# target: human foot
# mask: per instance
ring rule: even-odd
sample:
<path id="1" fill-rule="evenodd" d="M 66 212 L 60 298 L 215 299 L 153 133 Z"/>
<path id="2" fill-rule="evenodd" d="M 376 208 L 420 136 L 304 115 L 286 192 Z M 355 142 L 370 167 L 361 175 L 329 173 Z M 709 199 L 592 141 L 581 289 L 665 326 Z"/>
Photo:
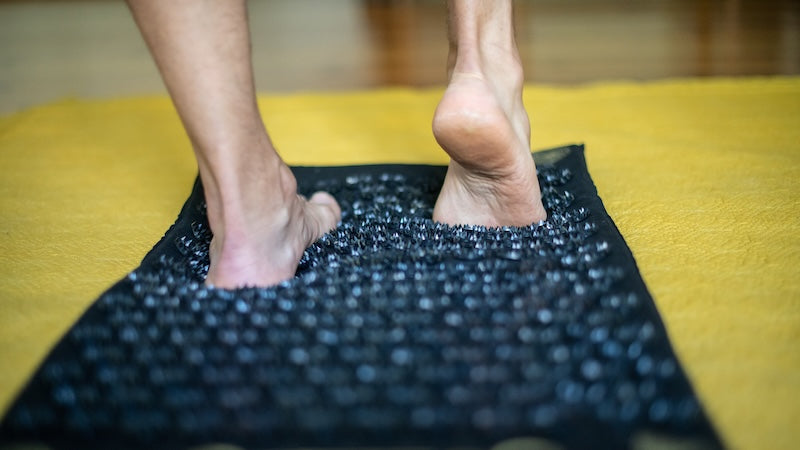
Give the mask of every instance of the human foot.
<path id="1" fill-rule="evenodd" d="M 247 4 L 244 0 L 217 2 L 141 0 L 128 0 L 129 6 L 152 54 L 193 146 L 205 192 L 209 224 L 214 235 L 210 251 L 210 266 L 206 282 L 219 287 L 260 286 L 275 284 L 292 276 L 304 249 L 339 221 L 340 211 L 334 199 L 326 194 L 315 195 L 308 201 L 297 196 L 295 179 L 272 145 L 258 107 L 251 60 L 251 44 L 247 14 Z"/>
<path id="2" fill-rule="evenodd" d="M 450 83 L 434 115 L 433 130 L 437 142 L 451 157 L 446 177 L 433 213 L 433 220 L 450 224 L 472 224 L 489 226 L 526 225 L 544 220 L 546 216 L 542 201 L 534 163 L 530 154 L 529 139 L 530 131 L 528 117 L 521 102 L 521 84 L 509 88 L 504 85 L 496 86 L 481 73 L 465 73 L 453 72 Z M 512 91 L 504 97 L 498 91 Z"/>
<path id="3" fill-rule="evenodd" d="M 281 163 L 278 189 L 265 190 L 266 195 L 259 200 L 257 208 L 249 208 L 241 214 L 236 209 L 235 202 L 223 221 L 218 214 L 216 220 L 212 220 L 210 215 L 211 227 L 215 234 L 210 246 L 210 265 L 205 284 L 225 288 L 234 288 L 248 286 L 269 286 L 291 278 L 305 249 L 326 232 L 335 227 L 341 216 L 340 208 L 334 198 L 326 193 L 318 192 L 308 200 L 296 193 L 296 180 L 287 167 Z"/>
<path id="4" fill-rule="evenodd" d="M 450 82 L 434 115 L 433 132 L 437 141 L 451 158 L 446 177 L 433 213 L 434 220 L 450 224 L 472 224 L 489 226 L 528 225 L 546 218 L 534 165 L 530 152 L 530 123 L 522 101 L 523 73 L 513 33 L 513 7 L 510 0 L 479 1 L 475 0 L 448 0 L 450 51 L 448 66 Z"/>

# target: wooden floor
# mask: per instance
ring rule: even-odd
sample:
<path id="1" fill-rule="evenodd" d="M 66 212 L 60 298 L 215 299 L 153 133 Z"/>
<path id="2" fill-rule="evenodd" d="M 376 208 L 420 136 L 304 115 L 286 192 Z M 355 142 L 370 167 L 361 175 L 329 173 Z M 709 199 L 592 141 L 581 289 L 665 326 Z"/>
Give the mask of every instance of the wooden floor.
<path id="1" fill-rule="evenodd" d="M 648 80 L 674 77 L 800 74 L 800 2 L 793 0 L 529 0 L 516 2 L 517 34 L 528 82 L 571 84 L 610 80 Z M 399 85 L 416 86 L 440 85 L 446 82 L 444 64 L 447 49 L 443 0 L 250 0 L 250 9 L 257 85 L 260 91 L 337 90 Z M 123 2 L 116 0 L 0 1 L 0 115 L 65 96 L 96 97 L 123 96 L 164 92 L 161 82 Z"/>

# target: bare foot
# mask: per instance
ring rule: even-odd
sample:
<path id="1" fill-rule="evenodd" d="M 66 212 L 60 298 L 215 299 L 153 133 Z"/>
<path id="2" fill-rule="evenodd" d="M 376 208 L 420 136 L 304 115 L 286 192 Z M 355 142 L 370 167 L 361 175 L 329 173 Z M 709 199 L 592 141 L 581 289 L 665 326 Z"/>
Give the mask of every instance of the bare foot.
<path id="1" fill-rule="evenodd" d="M 288 167 L 281 163 L 278 177 L 279 185 L 277 189 L 265 190 L 266 195 L 259 199 L 259 207 L 248 208 L 243 215 L 228 214 L 224 224 L 210 218 L 215 234 L 210 247 L 210 265 L 206 283 L 215 287 L 232 288 L 247 286 L 266 286 L 278 283 L 294 276 L 298 263 L 305 249 L 326 232 L 335 227 L 341 216 L 340 208 L 334 198 L 326 193 L 318 192 L 308 200 L 296 194 L 296 181 Z"/>
<path id="2" fill-rule="evenodd" d="M 450 224 L 473 224 L 489 226 L 526 225 L 544 220 L 546 215 L 542 202 L 535 166 L 530 153 L 530 131 L 528 117 L 521 100 L 521 84 L 510 89 L 510 98 L 503 99 L 482 73 L 455 73 L 434 115 L 433 128 L 435 138 L 451 158 L 444 184 L 434 209 L 433 220 Z"/>
<path id="3" fill-rule="evenodd" d="M 214 234 L 210 251 L 210 265 L 206 283 L 223 288 L 271 285 L 292 277 L 304 249 L 339 221 L 340 210 L 334 199 L 326 194 L 317 194 L 307 201 L 297 195 L 295 178 L 276 152 L 267 132 L 258 107 L 253 76 L 250 37 L 246 1 L 203 2 L 191 1 L 129 0 L 129 5 L 155 60 L 195 151 L 204 190 L 210 228 Z"/>
<path id="4" fill-rule="evenodd" d="M 546 216 L 533 160 L 530 153 L 530 122 L 522 101 L 523 73 L 513 33 L 513 8 L 510 0 L 495 0 L 490 2 L 448 0 L 450 47 L 448 66 L 450 82 L 432 120 L 435 139 L 451 158 L 445 181 L 434 209 L 433 220 L 450 224 L 472 224 L 489 226 L 526 225 L 544 220 Z"/>

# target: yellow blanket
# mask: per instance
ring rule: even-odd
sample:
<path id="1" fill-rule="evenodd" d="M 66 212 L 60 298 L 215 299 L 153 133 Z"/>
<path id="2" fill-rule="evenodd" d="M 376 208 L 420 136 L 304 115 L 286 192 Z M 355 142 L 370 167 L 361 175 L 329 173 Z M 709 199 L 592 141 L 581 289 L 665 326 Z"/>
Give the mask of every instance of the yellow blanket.
<path id="1" fill-rule="evenodd" d="M 571 88 L 528 86 L 524 98 L 532 118 L 534 145 L 537 149 L 584 141 L 589 169 L 609 212 L 629 244 L 666 323 L 676 350 L 725 442 L 733 448 L 795 449 L 800 436 L 800 280 L 800 78 L 724 79 L 605 84 Z M 174 220 L 191 187 L 196 171 L 191 150 L 168 99 L 161 97 L 100 101 L 64 100 L 0 118 L 0 412 L 5 410 L 49 349 L 104 289 L 132 269 Z M 265 120 L 283 157 L 291 164 L 320 165 L 384 162 L 447 163 L 430 134 L 429 120 L 442 90 L 390 89 L 364 92 L 267 95 L 260 98 Z"/>

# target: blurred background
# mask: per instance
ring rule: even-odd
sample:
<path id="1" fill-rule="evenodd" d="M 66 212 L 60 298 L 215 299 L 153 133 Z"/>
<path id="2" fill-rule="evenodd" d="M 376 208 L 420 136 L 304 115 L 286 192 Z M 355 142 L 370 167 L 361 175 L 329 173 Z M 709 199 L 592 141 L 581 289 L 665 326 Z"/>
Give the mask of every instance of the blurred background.
<path id="1" fill-rule="evenodd" d="M 648 80 L 677 77 L 800 75 L 800 0 L 520 0 L 516 2 L 517 35 L 528 82 L 564 85 L 613 80 Z M 363 89 L 390 86 L 432 86 L 445 84 L 446 33 L 444 0 L 250 0 L 250 10 L 257 88 L 263 92 L 280 92 Z M 0 113 L 4 115 L 37 104 L 66 97 L 115 97 L 165 93 L 159 77 L 123 0 L 54 0 L 46 1 L 0 0 Z"/>

